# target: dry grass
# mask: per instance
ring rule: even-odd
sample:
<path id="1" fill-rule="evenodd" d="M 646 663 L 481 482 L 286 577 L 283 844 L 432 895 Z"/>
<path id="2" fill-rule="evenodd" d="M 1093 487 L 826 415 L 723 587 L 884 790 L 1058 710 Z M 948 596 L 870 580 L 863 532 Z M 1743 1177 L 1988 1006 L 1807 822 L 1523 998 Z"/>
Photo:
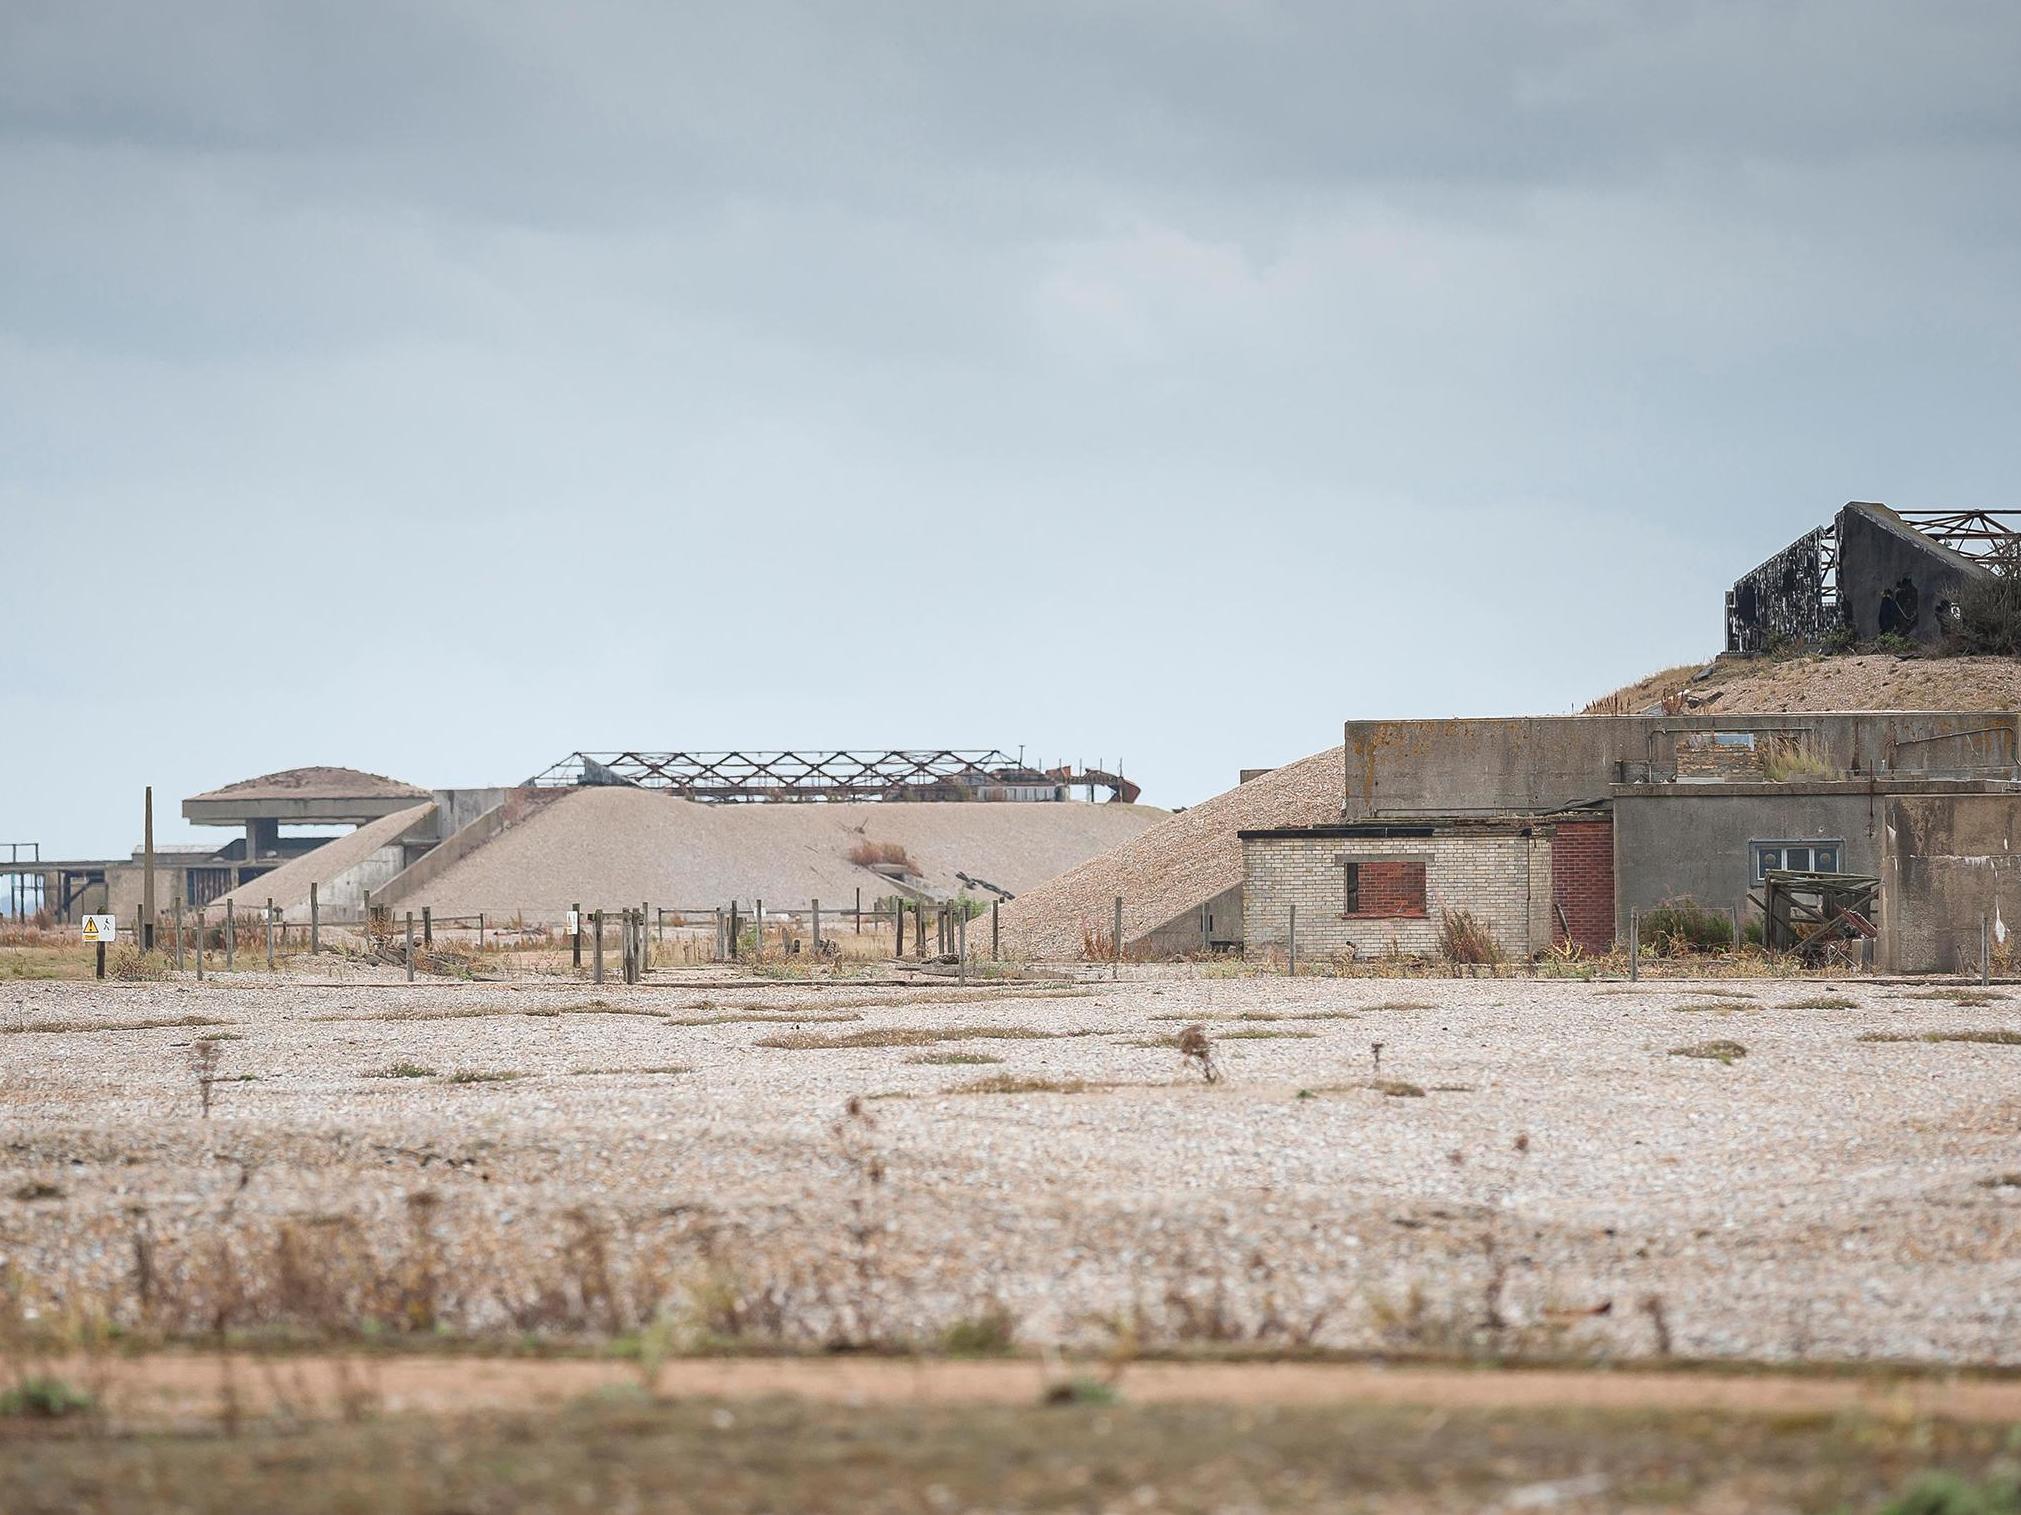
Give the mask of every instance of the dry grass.
<path id="1" fill-rule="evenodd" d="M 1841 770 L 1811 738 L 1806 735 L 1790 740 L 1774 742 L 1763 760 L 1763 774 L 1771 782 L 1818 779 L 1834 779 L 1841 776 Z"/>
<path id="2" fill-rule="evenodd" d="M 411 1079 L 432 1078 L 436 1076 L 436 1070 L 411 1061 L 401 1060 L 361 1074 L 361 1077 L 380 1079 Z"/>
<path id="3" fill-rule="evenodd" d="M 570 1069 L 572 1076 L 662 1076 L 681 1075 L 693 1071 L 688 1065 L 656 1065 L 629 1068 L 619 1067 L 598 1068 L 588 1067 L 578 1067 Z"/>
<path id="4" fill-rule="evenodd" d="M 1090 1034 L 1083 1032 L 1054 1033 L 1027 1027 L 962 1026 L 958 1027 L 879 1028 L 850 1033 L 828 1034 L 813 1032 L 794 1032 L 760 1039 L 754 1044 L 760 1047 L 787 1050 L 843 1050 L 873 1048 L 930 1046 L 942 1042 L 972 1040 L 1048 1040 Z"/>
<path id="5" fill-rule="evenodd" d="M 1846 1010 L 1859 1008 L 1858 1003 L 1847 997 L 1835 995 L 1822 995 L 1788 1002 L 1772 1007 L 1777 1009 L 1800 1010 Z"/>
<path id="6" fill-rule="evenodd" d="M 974 1094 L 1013 1095 L 1043 1093 L 1072 1094 L 1113 1086 L 1076 1079 L 1055 1079 L 1007 1074 L 997 1074 L 954 1087 L 944 1092 L 950 1095 Z"/>
<path id="7" fill-rule="evenodd" d="M 1747 1047 L 1733 1040 L 1717 1039 L 1671 1048 L 1668 1055 L 1706 1060 L 1713 1060 L 1728 1066 L 1747 1055 Z"/>
<path id="8" fill-rule="evenodd" d="M 524 1072 L 513 1070 L 494 1070 L 458 1069 L 445 1077 L 442 1082 L 453 1085 L 468 1085 L 502 1083 L 517 1081 L 528 1077 Z"/>
<path id="9" fill-rule="evenodd" d="M 1255 1028 L 1214 1032 L 1214 1040 L 1218 1042 L 1232 1040 L 1298 1039 L 1316 1039 L 1320 1033 L 1310 1031 L 1287 1029 Z M 1155 1038 L 1130 1040 L 1122 1044 L 1134 1048 L 1157 1049 L 1179 1049 L 1184 1033 L 1176 1033 Z"/>
<path id="10" fill-rule="evenodd" d="M 1318 1010 L 1314 1011 L 1254 1011 L 1207 1014 L 1204 1018 L 1209 1022 L 1263 1023 L 1350 1020 L 1359 1018 L 1362 1012 L 1351 1010 Z M 1146 1017 L 1151 1022 L 1196 1021 L 1204 1017 L 1188 1014 L 1161 1013 Z M 1420 1004 L 1387 1008 L 1427 1008 Z"/>
<path id="11" fill-rule="evenodd" d="M 176 1017 L 143 1018 L 119 1021 L 58 1020 L 0 1026 L 0 1032 L 15 1033 L 77 1033 L 120 1032 L 229 1025 L 237 1023 L 223 1018 L 192 1014 Z"/>
<path id="12" fill-rule="evenodd" d="M 874 842 L 866 839 L 851 846 L 847 854 L 850 863 L 865 867 L 874 867 L 879 865 L 900 867 L 908 874 L 918 876 L 922 872 L 902 844 L 886 842 Z"/>
<path id="13" fill-rule="evenodd" d="M 1856 1040 L 1872 1043 L 1957 1043 L 1999 1045 L 2021 1045 L 2021 1031 L 2005 1029 L 1963 1029 L 1915 1033 L 1879 1032 L 1863 1032 Z"/>
<path id="14" fill-rule="evenodd" d="M 969 1052 L 931 1052 L 914 1055 L 905 1059 L 908 1064 L 936 1066 L 982 1066 L 1002 1063 L 1002 1059 L 989 1054 Z"/>
<path id="15" fill-rule="evenodd" d="M 281 1509 L 299 1515 L 349 1510 L 384 1515 L 596 1509 L 865 1512 L 898 1509 L 1058 1511 L 1152 1508 L 1170 1515 L 1298 1515 L 1347 1509 L 1431 1511 L 1503 1509 L 1840 1510 L 2006 1515 L 1990 1491 L 2014 1457 L 2008 1427 L 1906 1416 L 1760 1416 L 1522 1408 L 1442 1408 L 1368 1403 L 1259 1407 L 1248 1403 L 1132 1404 L 1127 1372 L 1117 1390 L 1097 1379 L 1065 1379 L 1057 1403 L 973 1404 L 925 1392 L 916 1403 L 839 1404 L 786 1396 L 730 1401 L 615 1389 L 565 1405 L 441 1418 L 364 1403 L 362 1414 L 335 1421 L 276 1419 L 249 1437 L 217 1427 L 180 1435 L 20 1435 L 9 1448 L 9 1492 L 20 1515 L 92 1510 L 125 1515 L 147 1509 L 214 1515 Z M 950 1337 L 997 1351 L 1002 1328 L 986 1325 Z M 1917 1473 L 1932 1466 L 1956 1471 L 1943 1485 Z"/>
<path id="16" fill-rule="evenodd" d="M 862 1021 L 861 1014 L 853 1012 L 829 1012 L 748 1010 L 744 1011 L 725 1010 L 718 1012 L 689 1017 L 669 1016 L 663 1017 L 667 1024 L 678 1027 L 704 1027 L 737 1024 L 770 1024 L 845 1023 Z"/>
<path id="17" fill-rule="evenodd" d="M 1490 966 L 1504 962 L 1506 953 L 1486 923 L 1466 909 L 1441 909 L 1438 933 L 1438 953 L 1447 963 Z"/>
<path id="18" fill-rule="evenodd" d="M 1422 1098 L 1426 1096 L 1426 1090 L 1419 1085 L 1401 1080 L 1386 1079 L 1373 1081 L 1366 1086 L 1387 1097 L 1411 1098 Z"/>
<path id="19" fill-rule="evenodd" d="M 1583 709 L 1583 714 L 1639 714 L 1653 709 L 1666 710 L 1701 670 L 1703 664 L 1684 664 L 1661 670 L 1594 700 Z"/>

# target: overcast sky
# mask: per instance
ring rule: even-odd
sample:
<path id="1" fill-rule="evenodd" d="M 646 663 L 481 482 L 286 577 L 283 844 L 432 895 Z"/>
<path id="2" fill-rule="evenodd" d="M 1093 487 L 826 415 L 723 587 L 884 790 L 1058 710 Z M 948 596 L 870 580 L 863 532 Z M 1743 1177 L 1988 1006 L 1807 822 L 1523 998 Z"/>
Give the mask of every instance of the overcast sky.
<path id="1" fill-rule="evenodd" d="M 1336 742 L 1345 717 L 1566 711 L 1643 672 L 1717 651 L 1723 587 L 1851 497 L 1911 506 L 2016 506 L 2021 366 L 2021 5 L 1960 3 L 1190 3 L 733 5 L 7 0 L 0 4 L 0 520 L 8 643 L 0 677 L 0 832 L 69 856 L 131 847 L 148 781 L 163 800 L 297 763 L 344 763 L 434 785 L 516 782 L 576 748 L 1021 745 L 1034 757 L 1121 761 L 1166 806 Z"/>

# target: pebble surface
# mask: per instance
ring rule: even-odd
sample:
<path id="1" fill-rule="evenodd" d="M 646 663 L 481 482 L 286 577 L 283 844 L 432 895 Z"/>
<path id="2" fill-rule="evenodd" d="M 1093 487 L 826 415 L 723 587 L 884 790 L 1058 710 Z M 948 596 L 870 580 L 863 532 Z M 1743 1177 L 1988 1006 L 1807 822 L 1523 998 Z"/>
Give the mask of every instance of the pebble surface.
<path id="1" fill-rule="evenodd" d="M 1609 1355 L 1724 1358 L 2021 1364 L 2021 1045 L 1860 1040 L 1861 1034 L 2021 1027 L 2021 999 L 1973 1006 L 1911 998 L 1908 986 L 1747 981 L 1728 999 L 1679 983 L 1223 978 L 1182 967 L 1127 967 L 1120 982 L 976 989 L 756 984 L 405 983 L 378 971 L 146 984 L 25 983 L 0 994 L 0 1263 L 37 1282 L 45 1301 L 123 1297 L 138 1214 L 165 1257 L 227 1230 L 348 1215 L 393 1236 L 421 1190 L 467 1273 L 458 1324 L 480 1330 L 513 1317 L 514 1289 L 552 1263 L 585 1213 L 611 1228 L 617 1268 L 650 1244 L 847 1269 L 875 1235 L 876 1296 L 892 1330 L 924 1331 L 999 1303 L 1027 1341 L 1096 1342 L 1134 1309 L 1149 1336 L 1367 1348 L 1437 1346 L 1438 1321 L 1471 1323 L 1493 1302 L 1514 1330 Z M 1044 1034 L 887 1047 L 765 1048 L 795 1026 L 820 1034 L 962 1026 Z M 1195 1019 L 1207 1025 L 1222 1076 L 1212 1087 L 1163 1039 Z M 224 1033 L 208 1119 L 189 1066 L 195 1038 Z M 1087 1085 L 1075 1093 L 953 1093 L 997 1074 Z M 1671 1052 L 1712 1038 L 1746 1048 L 1731 1064 Z M 1001 1059 L 972 1067 L 916 1061 L 937 1050 Z M 1854 999 L 1851 1009 L 1795 1008 L 1824 993 Z M 405 1061 L 426 1076 L 373 1076 Z M 458 1084 L 456 1072 L 518 1076 Z M 487 1257 L 503 1276 L 477 1287 Z M 1426 1092 L 1382 1093 L 1377 1078 Z"/>

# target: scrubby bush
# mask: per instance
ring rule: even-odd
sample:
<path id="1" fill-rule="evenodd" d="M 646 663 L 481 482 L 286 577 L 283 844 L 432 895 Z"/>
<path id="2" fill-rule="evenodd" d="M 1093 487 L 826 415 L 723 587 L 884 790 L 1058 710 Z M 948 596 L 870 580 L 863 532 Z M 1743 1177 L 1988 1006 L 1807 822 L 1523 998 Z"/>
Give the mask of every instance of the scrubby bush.
<path id="1" fill-rule="evenodd" d="M 1665 902 L 1641 915 L 1640 927 L 1642 943 L 1654 952 L 1665 955 L 1728 950 L 1734 945 L 1733 921 L 1725 914 L 1711 909 L 1688 897 Z"/>
<path id="2" fill-rule="evenodd" d="M 2010 559 L 2001 564 L 2002 571 L 1983 577 L 1975 576 L 1966 580 L 1959 588 L 1954 599 L 1957 614 L 1948 634 L 1949 649 L 1959 653 L 2010 656 L 2021 655 L 2021 562 Z"/>

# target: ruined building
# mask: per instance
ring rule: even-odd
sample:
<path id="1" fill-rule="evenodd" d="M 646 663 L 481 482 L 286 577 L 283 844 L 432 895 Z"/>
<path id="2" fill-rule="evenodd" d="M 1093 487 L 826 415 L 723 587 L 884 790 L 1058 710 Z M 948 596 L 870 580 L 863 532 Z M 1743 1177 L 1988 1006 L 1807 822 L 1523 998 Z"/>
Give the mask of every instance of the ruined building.
<path id="1" fill-rule="evenodd" d="M 1896 511 L 1880 504 L 1852 501 L 1829 523 L 1810 531 L 1741 578 L 1726 595 L 1726 652 L 1756 654 L 1782 644 L 1829 645 L 1835 642 L 1862 643 L 1889 636 L 1934 645 L 1956 624 L 1958 590 L 1969 580 L 1985 577 L 2016 553 L 2013 511 Z"/>

